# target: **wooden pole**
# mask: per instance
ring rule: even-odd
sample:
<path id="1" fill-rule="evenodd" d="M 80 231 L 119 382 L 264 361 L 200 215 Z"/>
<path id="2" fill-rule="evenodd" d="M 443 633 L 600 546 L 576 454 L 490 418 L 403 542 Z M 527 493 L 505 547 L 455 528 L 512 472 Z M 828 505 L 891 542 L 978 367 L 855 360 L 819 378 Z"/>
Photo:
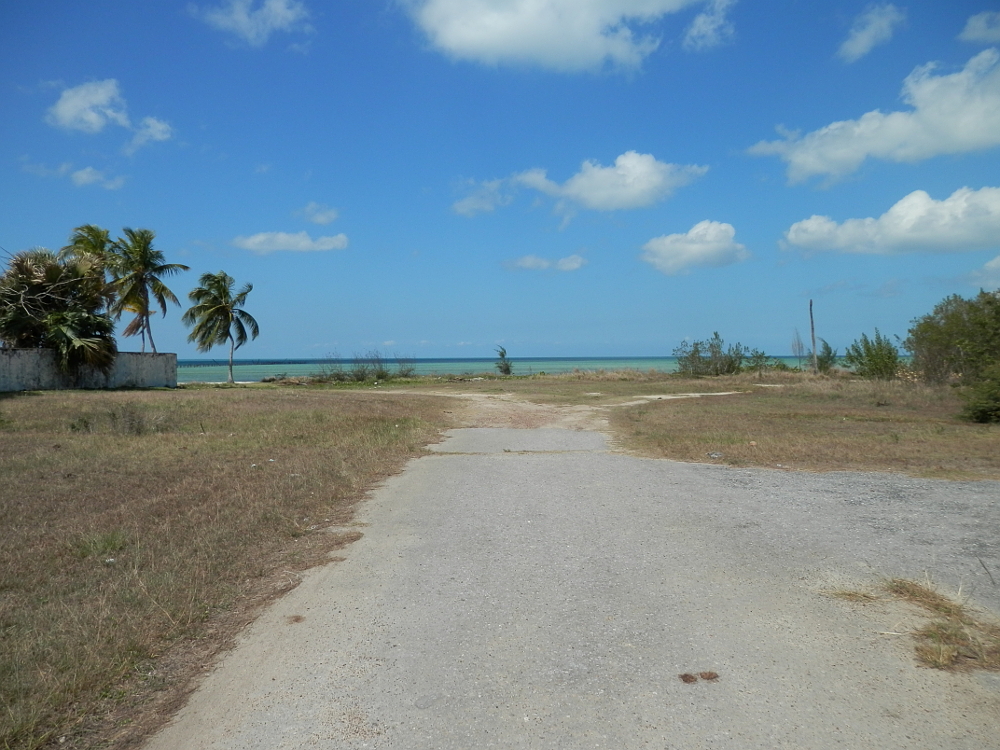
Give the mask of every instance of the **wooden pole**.
<path id="1" fill-rule="evenodd" d="M 813 313 L 813 301 L 810 298 L 809 306 L 812 347 L 813 373 L 818 373 L 818 364 L 815 329 Z"/>

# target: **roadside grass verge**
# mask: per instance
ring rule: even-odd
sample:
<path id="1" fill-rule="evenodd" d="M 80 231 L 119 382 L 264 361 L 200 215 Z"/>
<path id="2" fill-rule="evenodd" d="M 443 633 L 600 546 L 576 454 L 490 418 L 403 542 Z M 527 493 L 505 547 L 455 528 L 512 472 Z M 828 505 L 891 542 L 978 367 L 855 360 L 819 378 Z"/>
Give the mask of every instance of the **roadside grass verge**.
<path id="1" fill-rule="evenodd" d="M 869 604 L 889 599 L 906 602 L 924 611 L 932 619 L 909 633 L 915 641 L 914 648 L 916 660 L 923 666 L 950 671 L 977 670 L 1000 671 L 1000 625 L 977 616 L 965 605 L 959 603 L 937 591 L 929 581 L 924 583 L 901 578 L 892 578 L 883 582 L 881 595 L 865 591 L 846 589 L 827 592 L 830 596 L 855 603 Z"/>
<path id="2" fill-rule="evenodd" d="M 974 617 L 968 608 L 951 600 L 933 589 L 930 585 L 897 578 L 889 581 L 886 587 L 890 593 L 899 598 L 922 608 L 932 615 L 933 619 L 913 633 L 916 643 L 915 650 L 918 661 L 926 666 L 942 669 L 982 669 L 994 671 L 1000 670 L 1000 625 Z"/>
<path id="3" fill-rule="evenodd" d="M 737 395 L 712 398 L 656 401 L 609 411 L 611 426 L 626 447 L 645 455 L 695 462 L 717 462 L 737 466 L 760 466 L 823 471 L 832 470 L 897 471 L 917 476 L 956 479 L 1000 479 L 1000 425 L 974 425 L 956 418 L 962 404 L 954 389 L 901 381 L 879 383 L 843 377 L 827 378 L 799 374 L 763 380 L 747 375 L 678 382 L 687 391 L 744 391 Z"/>
<path id="4" fill-rule="evenodd" d="M 136 392 L 56 392 L 7 396 L 0 401 L 0 714 L 0 748 L 23 750 L 57 744 L 62 747 L 132 747 L 183 698 L 186 684 L 268 600 L 297 585 L 297 572 L 330 559 L 329 552 L 361 536 L 352 522 L 355 504 L 369 489 L 435 440 L 445 421 L 440 399 L 370 392 L 255 387 Z"/>

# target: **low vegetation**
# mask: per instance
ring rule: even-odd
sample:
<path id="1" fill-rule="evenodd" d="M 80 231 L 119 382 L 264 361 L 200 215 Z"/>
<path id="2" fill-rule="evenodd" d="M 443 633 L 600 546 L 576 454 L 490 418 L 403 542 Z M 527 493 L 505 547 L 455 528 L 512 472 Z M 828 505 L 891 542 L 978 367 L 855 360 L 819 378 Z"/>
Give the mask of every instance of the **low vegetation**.
<path id="1" fill-rule="evenodd" d="M 885 582 L 880 593 L 848 589 L 830 592 L 836 598 L 862 604 L 872 604 L 888 598 L 906 602 L 918 608 L 931 619 L 911 632 L 915 642 L 915 656 L 920 664 L 927 667 L 952 671 L 978 669 L 1000 672 L 1000 625 L 976 614 L 968 607 L 939 592 L 929 581 L 922 583 L 902 578 L 892 578 Z"/>
<path id="2" fill-rule="evenodd" d="M 268 599 L 296 585 L 298 571 L 330 558 L 327 553 L 359 536 L 352 524 L 354 507 L 365 491 L 435 440 L 444 418 L 439 399 L 373 392 L 263 388 L 208 388 L 161 392 L 69 392 L 5 395 L 0 400 L 0 725 L 0 748 L 23 750 L 55 744 L 66 747 L 133 747 L 149 722 L 168 710 L 186 682 Z"/>
<path id="3" fill-rule="evenodd" d="M 892 380 L 898 376 L 901 364 L 899 349 L 888 337 L 882 335 L 876 327 L 874 337 L 870 339 L 866 334 L 862 334 L 860 339 L 851 344 L 847 349 L 843 358 L 843 362 L 862 378 L 873 380 Z"/>
<path id="4" fill-rule="evenodd" d="M 704 341 L 683 341 L 672 353 L 677 359 L 678 374 L 685 377 L 714 376 L 736 374 L 742 371 L 744 360 L 751 356 L 751 352 L 738 343 L 727 345 L 716 331 L 711 339 Z M 765 368 L 768 357 L 762 352 L 754 350 L 752 368 L 759 370 Z"/>
<path id="5" fill-rule="evenodd" d="M 285 378 L 274 378 L 275 382 L 282 382 L 286 384 L 317 385 L 336 383 L 382 383 L 392 380 L 413 378 L 415 367 L 411 360 L 395 356 L 393 364 L 382 352 L 376 349 L 363 354 L 356 354 L 352 360 L 344 361 L 335 353 L 330 355 L 326 361 L 315 374 L 302 378 L 289 379 Z"/>
<path id="6" fill-rule="evenodd" d="M 499 346 L 496 351 L 498 358 L 495 364 L 495 367 L 500 375 L 505 376 L 511 376 L 513 373 L 513 366 L 511 360 L 509 359 L 505 347 Z"/>
<path id="7" fill-rule="evenodd" d="M 296 584 L 296 571 L 328 559 L 329 551 L 357 537 L 351 513 L 364 491 L 435 439 L 453 407 L 430 395 L 393 394 L 391 378 L 376 389 L 355 387 L 389 368 L 379 354 L 363 361 L 365 380 L 334 375 L 309 387 L 200 387 L 168 392 L 75 392 L 5 395 L 0 402 L 0 590 L 0 747 L 26 750 L 66 737 L 65 747 L 131 747 L 155 717 L 167 714 L 180 688 L 265 602 Z M 600 406 L 620 444 L 644 455 L 682 460 L 789 469 L 889 470 L 943 478 L 1000 479 L 1000 426 L 958 420 L 961 388 L 902 380 L 864 380 L 845 373 L 830 376 L 768 369 L 736 375 L 688 378 L 653 371 L 577 372 L 547 376 L 406 379 L 406 389 L 516 395 L 539 403 Z M 925 635 L 943 660 L 951 653 L 963 664 L 971 647 L 957 641 L 961 631 L 983 643 L 985 630 L 966 614 L 953 613 Z M 732 395 L 666 400 L 657 396 L 724 392 Z"/>
<path id="8" fill-rule="evenodd" d="M 796 373 L 772 373 L 762 381 L 751 374 L 693 381 L 674 378 L 623 383 L 629 387 L 612 388 L 558 381 L 535 398 L 566 403 L 605 403 L 631 392 L 642 395 L 700 392 L 740 392 L 726 397 L 671 400 L 646 399 L 645 403 L 609 410 L 610 423 L 624 445 L 645 455 L 695 462 L 713 461 L 736 466 L 760 466 L 785 469 L 898 471 L 918 476 L 975 479 L 1000 479 L 1000 429 L 995 425 L 972 425 L 956 417 L 962 402 L 955 388 L 902 381 L 864 381 L 845 376 L 833 378 Z M 598 398 L 583 394 L 600 390 Z"/>

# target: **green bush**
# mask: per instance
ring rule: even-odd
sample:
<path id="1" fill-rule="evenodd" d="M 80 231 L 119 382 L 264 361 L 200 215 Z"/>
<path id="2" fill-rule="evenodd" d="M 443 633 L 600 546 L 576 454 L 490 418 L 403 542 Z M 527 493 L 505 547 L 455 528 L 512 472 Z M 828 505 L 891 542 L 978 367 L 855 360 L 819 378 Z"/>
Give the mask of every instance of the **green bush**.
<path id="1" fill-rule="evenodd" d="M 994 365 L 983 372 L 975 384 L 964 390 L 962 396 L 965 403 L 960 415 L 964 419 L 981 423 L 1000 422 L 1000 365 Z"/>
<path id="2" fill-rule="evenodd" d="M 498 357 L 495 367 L 501 375 L 508 376 L 512 375 L 513 367 L 512 362 L 507 358 L 507 353 L 504 347 L 498 346 L 496 350 Z"/>
<path id="3" fill-rule="evenodd" d="M 836 365 L 838 358 L 838 352 L 829 345 L 823 338 L 818 340 L 822 343 L 817 353 L 816 358 L 817 369 L 820 373 L 827 374 Z"/>
<path id="4" fill-rule="evenodd" d="M 882 336 L 876 327 L 874 338 L 870 339 L 864 334 L 856 341 L 849 346 L 843 358 L 844 363 L 853 369 L 855 373 L 864 378 L 878 380 L 888 380 L 896 378 L 900 367 L 899 350 L 888 337 Z"/>
<path id="5" fill-rule="evenodd" d="M 1000 359 L 1000 291 L 989 292 L 982 291 L 975 297 L 969 300 L 956 295 L 949 296 L 937 305 L 931 313 L 914 320 L 903 346 L 912 354 L 912 368 L 926 380 L 935 383 L 943 383 L 956 378 L 964 384 L 974 383 L 983 373 Z"/>
<path id="6" fill-rule="evenodd" d="M 713 376 L 738 373 L 742 371 L 744 360 L 749 357 L 755 362 L 759 362 L 759 356 L 757 360 L 752 359 L 761 353 L 755 350 L 752 354 L 748 349 L 737 343 L 727 347 L 717 332 L 714 332 L 712 339 L 701 341 L 684 342 L 672 351 L 677 360 L 679 374 L 688 377 Z"/>

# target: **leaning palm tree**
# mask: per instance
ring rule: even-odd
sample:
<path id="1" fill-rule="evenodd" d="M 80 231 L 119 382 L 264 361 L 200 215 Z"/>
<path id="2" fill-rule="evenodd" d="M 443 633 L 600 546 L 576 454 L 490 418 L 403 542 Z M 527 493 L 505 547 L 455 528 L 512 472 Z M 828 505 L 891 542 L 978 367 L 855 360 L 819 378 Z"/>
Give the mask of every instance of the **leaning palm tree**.
<path id="1" fill-rule="evenodd" d="M 111 246 L 107 267 L 113 278 L 113 284 L 118 296 L 111 309 L 117 320 L 125 312 L 135 313 L 135 317 L 121 333 L 126 336 L 141 335 L 143 353 L 147 336 L 154 355 L 156 350 L 151 331 L 150 319 L 154 311 L 150 309 L 153 301 L 160 307 L 162 314 L 166 314 L 168 301 L 180 305 L 179 300 L 159 277 L 172 275 L 190 268 L 184 264 L 166 264 L 163 252 L 155 249 L 152 244 L 155 234 L 152 230 L 124 228 L 124 238 L 120 238 Z"/>
<path id="2" fill-rule="evenodd" d="M 242 308 L 248 295 L 254 287 L 248 282 L 236 295 L 232 294 L 235 280 L 221 270 L 218 274 L 206 273 L 199 278 L 199 285 L 187 295 L 194 304 L 182 315 L 182 322 L 193 327 L 187 341 L 196 342 L 198 351 L 207 351 L 216 345 L 230 342 L 228 382 L 233 384 L 233 357 L 235 350 L 247 342 L 247 330 L 254 340 L 259 334 L 259 328 L 255 319 Z"/>

